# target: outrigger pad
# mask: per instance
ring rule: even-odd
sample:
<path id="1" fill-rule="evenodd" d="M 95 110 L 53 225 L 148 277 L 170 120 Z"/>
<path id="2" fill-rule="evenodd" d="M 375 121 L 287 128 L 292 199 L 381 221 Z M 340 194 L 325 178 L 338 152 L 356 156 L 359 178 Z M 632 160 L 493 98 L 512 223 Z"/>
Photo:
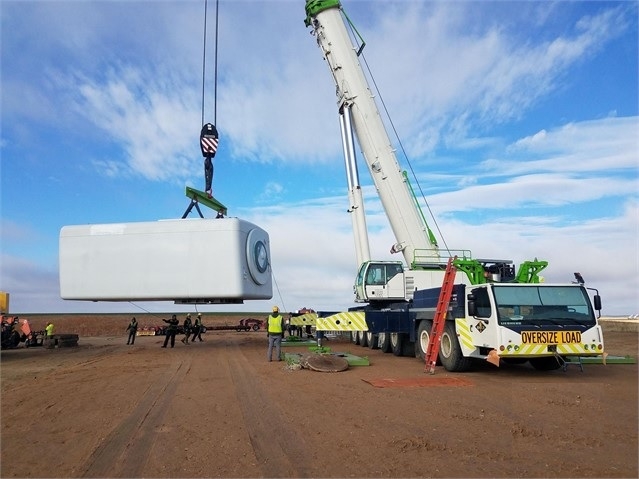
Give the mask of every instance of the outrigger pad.
<path id="1" fill-rule="evenodd" d="M 227 215 L 227 207 L 213 197 L 204 192 L 190 187 L 186 187 L 186 196 L 192 200 L 204 205 L 216 211 L 223 216 Z"/>
<path id="2" fill-rule="evenodd" d="M 304 361 L 303 367 L 318 372 L 341 372 L 347 370 L 349 366 L 348 362 L 345 358 L 330 354 L 312 354 L 314 355 L 307 356 Z"/>

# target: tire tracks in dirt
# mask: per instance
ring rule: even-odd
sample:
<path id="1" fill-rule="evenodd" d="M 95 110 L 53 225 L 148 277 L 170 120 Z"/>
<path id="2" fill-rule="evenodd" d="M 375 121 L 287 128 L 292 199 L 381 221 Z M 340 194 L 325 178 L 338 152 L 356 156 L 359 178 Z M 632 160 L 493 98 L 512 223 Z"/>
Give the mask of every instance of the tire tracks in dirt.
<path id="1" fill-rule="evenodd" d="M 26 351 L 16 351 L 11 360 L 20 358 L 23 364 L 27 363 L 38 364 L 38 367 L 31 370 L 36 372 L 36 376 L 44 377 L 53 376 L 57 379 L 66 375 L 70 375 L 89 366 L 98 367 L 103 361 L 108 360 L 114 349 L 90 349 L 85 346 L 79 346 L 75 348 L 66 348 L 51 350 L 41 349 L 33 347 Z M 33 389 L 32 383 L 23 381 L 25 378 L 19 375 L 3 374 L 3 381 L 8 381 L 11 385 L 11 389 L 16 392 L 26 388 L 30 390 Z M 87 359 L 77 361 L 77 356 L 87 353 L 94 355 Z M 1 361 L 6 370 L 11 368 L 6 367 L 6 362 L 7 356 L 3 354 Z"/>
<path id="2" fill-rule="evenodd" d="M 305 466 L 305 460 L 312 456 L 312 452 L 307 446 L 303 436 L 287 417 L 282 407 L 268 395 L 268 387 L 261 384 L 253 367 L 238 345 L 229 343 L 226 347 L 233 350 L 228 356 L 228 362 L 229 370 L 235 386 L 238 400 L 253 450 L 262 471 L 262 476 L 271 478 L 282 477 L 297 477 L 302 478 L 316 476 Z"/>
<path id="3" fill-rule="evenodd" d="M 147 389 L 135 408 L 99 445 L 80 470 L 82 477 L 138 477 L 143 470 L 150 452 L 155 442 L 157 428 L 163 424 L 163 418 L 173 402 L 176 390 L 185 376 L 181 371 L 190 370 L 191 366 L 191 359 L 184 359 L 170 365 L 168 370 L 154 383 Z"/>

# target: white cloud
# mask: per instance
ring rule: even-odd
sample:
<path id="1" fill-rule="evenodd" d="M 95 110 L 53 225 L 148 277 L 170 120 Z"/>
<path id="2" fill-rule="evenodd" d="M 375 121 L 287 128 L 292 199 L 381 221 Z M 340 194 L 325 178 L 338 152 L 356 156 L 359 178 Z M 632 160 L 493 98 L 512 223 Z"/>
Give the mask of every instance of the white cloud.
<path id="1" fill-rule="evenodd" d="M 543 42 L 514 41 L 509 31 L 489 21 L 480 27 L 475 23 L 476 4 L 461 4 L 402 2 L 387 9 L 361 29 L 370 46 L 365 50 L 395 121 L 412 155 L 426 154 L 441 145 L 462 143 L 470 133 L 522 116 L 528 107 L 551 89 L 560 87 L 557 81 L 573 65 L 591 54 L 615 34 L 612 25 L 620 16 L 613 8 L 569 26 L 565 34 Z M 201 117 L 201 10 L 193 3 L 183 10 L 173 3 L 161 3 L 159 8 L 150 8 L 144 3 L 125 6 L 119 2 L 89 2 L 78 9 L 32 6 L 41 15 L 49 15 L 65 26 L 65 34 L 53 26 L 43 27 L 42 36 L 53 44 L 48 49 L 40 45 L 39 51 L 50 54 L 57 44 L 72 58 L 71 64 L 44 64 L 49 78 L 62 80 L 50 85 L 47 96 L 26 107 L 35 112 L 50 111 L 49 120 L 61 120 L 53 111 L 74 111 L 77 119 L 65 118 L 77 126 L 87 121 L 106 134 L 97 141 L 114 142 L 124 149 L 120 159 L 133 172 L 155 181 L 192 176 L 190 160 Z M 302 6 L 292 2 L 254 2 L 249 10 L 246 2 L 221 5 L 217 102 L 217 121 L 223 142 L 233 158 L 261 162 L 323 162 L 339 153 L 338 128 L 333 86 L 320 52 L 302 21 Z M 208 122 L 213 103 L 213 28 L 210 24 L 206 97 Z M 32 93 L 11 96 L 36 99 L 42 95 L 37 80 L 15 85 L 9 75 L 8 87 Z M 116 28 L 109 28 L 108 20 L 118 18 Z M 100 53 L 91 59 L 92 51 Z"/>
<path id="2" fill-rule="evenodd" d="M 394 9 L 386 9 L 378 22 L 368 26 L 363 34 L 370 41 L 365 52 L 401 136 L 411 140 L 404 142 L 413 156 L 432 151 L 438 140 L 455 145 L 472 132 L 485 131 L 498 124 L 522 117 L 528 109 L 553 90 L 564 88 L 565 78 L 570 68 L 592 56 L 619 34 L 626 22 L 619 18 L 621 14 L 617 9 L 604 10 L 601 14 L 577 20 L 576 24 L 568 25 L 552 39 L 538 41 L 517 37 L 524 29 L 515 33 L 504 27 L 515 21 L 516 16 L 499 24 L 494 20 L 484 18 L 482 23 L 477 22 L 479 2 L 455 3 L 413 2 Z M 527 24 L 528 35 L 537 35 Z"/>
<path id="3" fill-rule="evenodd" d="M 549 131 L 543 130 L 525 138 L 519 139 L 507 148 L 508 155 L 514 156 L 543 158 L 532 162 L 521 162 L 521 166 L 532 170 L 536 168 L 551 168 L 555 171 L 590 171 L 594 170 L 609 171 L 621 168 L 637 168 L 639 155 L 639 119 L 635 117 L 607 117 L 609 118 L 579 122 L 572 122 Z M 508 168 L 505 173 L 515 172 Z M 499 164 L 500 169 L 507 165 Z"/>
<path id="4" fill-rule="evenodd" d="M 462 168 L 452 169 L 448 175 L 436 176 L 425 172 L 420 175 L 420 181 L 432 187 L 447 190 L 429 195 L 428 202 L 438 214 L 448 214 L 452 212 L 491 209 L 509 210 L 526 206 L 574 204 L 614 197 L 636 196 L 639 191 L 639 118 L 609 118 L 569 124 L 552 130 L 540 132 L 517 141 L 502 151 L 501 159 L 494 158 L 476 163 L 464 162 Z"/>
<path id="5" fill-rule="evenodd" d="M 199 123 L 195 107 L 197 103 L 194 89 L 182 88 L 188 83 L 166 72 L 158 71 L 149 76 L 149 72 L 144 73 L 131 67 L 122 67 L 109 70 L 100 82 L 78 74 L 68 80 L 69 92 L 77 91 L 73 102 L 69 106 L 85 117 L 96 128 L 106 134 L 105 141 L 119 144 L 123 147 L 128 169 L 151 180 L 165 180 L 177 177 L 185 177 L 189 172 L 188 166 L 191 162 L 187 153 L 192 150 Z"/>

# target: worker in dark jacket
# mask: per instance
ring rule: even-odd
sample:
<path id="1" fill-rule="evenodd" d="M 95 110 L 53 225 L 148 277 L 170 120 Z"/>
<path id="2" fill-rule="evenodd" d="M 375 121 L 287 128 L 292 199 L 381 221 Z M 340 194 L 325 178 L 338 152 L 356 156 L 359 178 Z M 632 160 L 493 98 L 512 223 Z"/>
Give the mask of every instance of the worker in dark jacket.
<path id="1" fill-rule="evenodd" d="M 184 336 L 181 341 L 186 344 L 188 345 L 189 343 L 189 337 L 191 333 L 192 325 L 191 317 L 190 313 L 188 313 L 183 323 L 184 335 Z"/>
<path id="2" fill-rule="evenodd" d="M 166 348 L 170 339 L 171 344 L 171 348 L 173 348 L 175 343 L 175 339 L 177 332 L 179 321 L 174 314 L 170 320 L 163 319 L 163 321 L 169 324 L 168 329 L 167 327 L 165 339 L 162 348 Z"/>
<path id="3" fill-rule="evenodd" d="M 270 363 L 272 359 L 272 354 L 273 346 L 275 346 L 277 360 L 281 362 L 281 344 L 284 333 L 284 322 L 283 317 L 279 314 L 279 310 L 278 306 L 273 306 L 271 315 L 267 319 L 268 342 L 267 359 Z"/>
<path id="4" fill-rule="evenodd" d="M 137 331 L 138 325 L 137 321 L 135 317 L 133 317 L 128 326 L 126 330 L 128 333 L 127 345 L 133 345 L 134 343 Z"/>
<path id="5" fill-rule="evenodd" d="M 199 312 L 195 321 L 192 334 L 191 342 L 195 342 L 196 337 L 198 338 L 201 343 L 203 340 L 201 335 L 203 331 L 202 318 L 202 314 L 200 313 Z"/>

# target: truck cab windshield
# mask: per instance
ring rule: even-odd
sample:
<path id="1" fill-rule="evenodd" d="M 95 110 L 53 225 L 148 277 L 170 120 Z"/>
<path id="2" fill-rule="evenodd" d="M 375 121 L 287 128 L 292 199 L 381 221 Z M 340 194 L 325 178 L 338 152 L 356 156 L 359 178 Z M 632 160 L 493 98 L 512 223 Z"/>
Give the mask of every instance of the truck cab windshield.
<path id="1" fill-rule="evenodd" d="M 529 324 L 538 325 L 550 323 L 560 325 L 594 325 L 596 321 L 586 290 L 582 287 L 576 286 L 556 286 L 544 285 L 534 286 L 529 284 L 520 286 L 512 285 L 494 285 L 494 293 L 499 323 L 505 325 Z"/>

